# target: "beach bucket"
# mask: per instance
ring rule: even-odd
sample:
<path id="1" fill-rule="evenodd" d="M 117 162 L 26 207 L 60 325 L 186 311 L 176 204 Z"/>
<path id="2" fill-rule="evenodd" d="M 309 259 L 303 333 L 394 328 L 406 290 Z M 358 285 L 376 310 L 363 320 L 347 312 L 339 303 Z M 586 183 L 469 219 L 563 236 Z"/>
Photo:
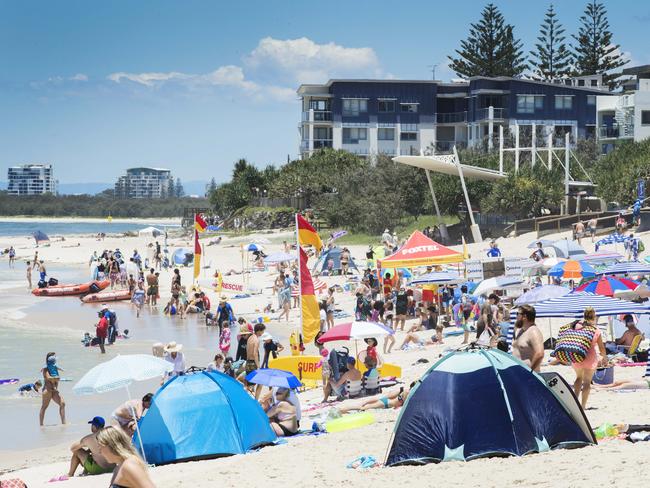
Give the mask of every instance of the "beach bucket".
<path id="1" fill-rule="evenodd" d="M 597 384 L 603 385 L 612 384 L 614 381 L 614 367 L 609 367 L 605 368 L 598 368 L 594 374 L 593 378 L 593 382 Z"/>

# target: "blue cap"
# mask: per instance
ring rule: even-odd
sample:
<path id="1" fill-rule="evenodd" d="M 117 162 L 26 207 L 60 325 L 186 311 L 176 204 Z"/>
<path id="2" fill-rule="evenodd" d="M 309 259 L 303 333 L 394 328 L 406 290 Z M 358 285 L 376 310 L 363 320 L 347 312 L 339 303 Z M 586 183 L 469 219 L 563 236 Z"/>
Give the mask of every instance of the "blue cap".
<path id="1" fill-rule="evenodd" d="M 92 420 L 87 423 L 97 427 L 102 428 L 105 426 L 105 420 L 104 418 L 99 416 L 95 416 Z"/>

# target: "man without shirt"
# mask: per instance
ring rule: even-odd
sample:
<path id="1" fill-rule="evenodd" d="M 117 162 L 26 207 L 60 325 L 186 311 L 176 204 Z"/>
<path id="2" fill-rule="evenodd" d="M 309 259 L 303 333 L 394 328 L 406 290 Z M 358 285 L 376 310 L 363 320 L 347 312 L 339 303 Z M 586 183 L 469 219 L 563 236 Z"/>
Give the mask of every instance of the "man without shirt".
<path id="1" fill-rule="evenodd" d="M 263 324 L 259 323 L 254 326 L 254 333 L 248 338 L 246 346 L 247 358 L 247 364 L 249 372 L 253 371 L 260 368 L 260 356 L 259 352 L 260 338 L 267 327 Z M 257 385 L 255 392 L 255 398 L 258 399 L 261 391 L 261 385 Z M 254 364 L 254 370 L 253 367 L 253 362 Z"/>
<path id="2" fill-rule="evenodd" d="M 91 426 L 91 434 L 87 435 L 71 446 L 72 456 L 68 476 L 73 477 L 79 465 L 82 466 L 86 475 L 94 475 L 106 473 L 112 471 L 116 465 L 108 463 L 106 459 L 101 455 L 96 436 L 105 426 L 104 418 L 96 416 L 89 423 Z"/>
<path id="3" fill-rule="evenodd" d="M 535 308 L 529 305 L 521 305 L 518 310 L 515 326 L 514 339 L 512 346 L 512 351 L 513 355 L 529 366 L 534 371 L 539 372 L 544 355 L 543 335 L 535 323 L 536 313 Z"/>

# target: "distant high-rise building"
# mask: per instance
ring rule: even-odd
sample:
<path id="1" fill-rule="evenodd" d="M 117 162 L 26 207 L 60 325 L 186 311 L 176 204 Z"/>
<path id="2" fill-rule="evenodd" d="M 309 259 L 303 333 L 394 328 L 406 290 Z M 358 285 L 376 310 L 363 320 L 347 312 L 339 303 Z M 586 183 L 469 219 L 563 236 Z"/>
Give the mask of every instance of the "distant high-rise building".
<path id="1" fill-rule="evenodd" d="M 8 193 L 11 195 L 36 195 L 48 193 L 57 194 L 57 182 L 54 178 L 52 165 L 46 164 L 26 164 L 10 167 L 8 170 Z"/>
<path id="2" fill-rule="evenodd" d="M 115 196 L 118 198 L 163 198 L 170 196 L 170 192 L 175 192 L 170 170 L 159 168 L 135 167 L 126 170 L 126 175 L 120 176 L 115 185 Z"/>

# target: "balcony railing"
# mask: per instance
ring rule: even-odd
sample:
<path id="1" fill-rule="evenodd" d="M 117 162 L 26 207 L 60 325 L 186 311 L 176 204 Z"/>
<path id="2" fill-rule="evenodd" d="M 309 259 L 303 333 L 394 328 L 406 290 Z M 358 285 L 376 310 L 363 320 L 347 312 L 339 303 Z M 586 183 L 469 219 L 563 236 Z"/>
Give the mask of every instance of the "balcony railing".
<path id="1" fill-rule="evenodd" d="M 327 148 L 331 148 L 332 146 L 333 141 L 330 139 L 315 139 L 313 145 L 314 149 Z"/>
<path id="2" fill-rule="evenodd" d="M 313 120 L 315 122 L 332 121 L 332 111 L 318 111 L 314 110 L 313 112 L 314 116 Z M 310 111 L 302 111 L 302 122 L 310 122 Z"/>
<path id="3" fill-rule="evenodd" d="M 467 121 L 467 112 L 453 112 L 451 113 L 437 113 L 436 115 L 437 123 L 458 123 Z"/>
<path id="4" fill-rule="evenodd" d="M 507 109 L 503 108 L 498 108 L 494 107 L 493 110 L 493 120 L 502 120 L 507 118 Z M 489 108 L 478 109 L 475 113 L 476 115 L 476 120 L 489 120 Z"/>
<path id="5" fill-rule="evenodd" d="M 436 152 L 439 153 L 451 152 L 455 144 L 456 144 L 455 141 L 436 141 Z"/>
<path id="6" fill-rule="evenodd" d="M 606 127 L 599 127 L 599 137 L 602 138 L 618 138 L 620 133 L 620 132 L 618 127 L 608 127 L 604 126 Z"/>

